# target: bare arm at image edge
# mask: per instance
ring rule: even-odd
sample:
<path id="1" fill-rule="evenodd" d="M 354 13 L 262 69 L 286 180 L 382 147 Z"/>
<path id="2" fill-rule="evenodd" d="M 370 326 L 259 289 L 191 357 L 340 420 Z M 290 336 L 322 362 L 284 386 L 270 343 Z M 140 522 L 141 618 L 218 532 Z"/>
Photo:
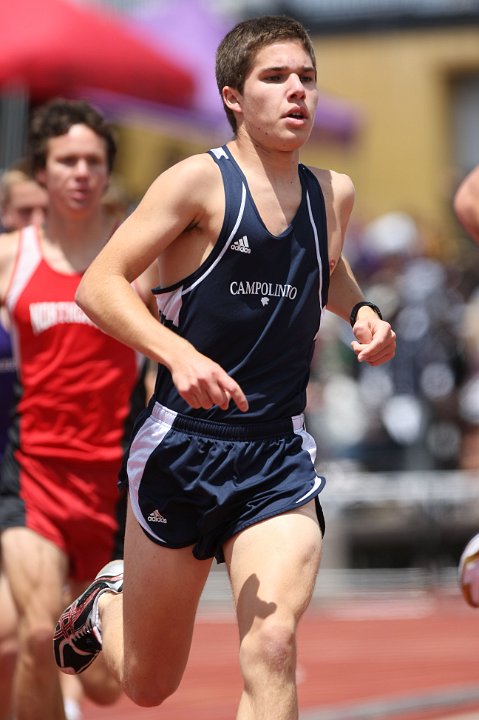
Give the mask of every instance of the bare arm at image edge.
<path id="1" fill-rule="evenodd" d="M 457 219 L 463 227 L 474 240 L 479 243 L 479 165 L 477 165 L 466 177 L 462 182 L 456 192 L 454 198 L 454 209 Z"/>

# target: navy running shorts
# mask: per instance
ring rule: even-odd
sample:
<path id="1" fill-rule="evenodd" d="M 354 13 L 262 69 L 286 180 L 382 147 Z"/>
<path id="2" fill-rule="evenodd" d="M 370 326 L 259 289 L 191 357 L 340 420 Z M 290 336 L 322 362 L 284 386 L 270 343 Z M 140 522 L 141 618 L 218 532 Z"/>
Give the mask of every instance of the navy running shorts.
<path id="1" fill-rule="evenodd" d="M 317 497 L 324 487 L 325 479 L 315 473 L 316 446 L 312 437 L 305 431 L 303 415 L 280 421 L 238 425 L 208 421 L 181 415 L 157 403 L 144 413 L 135 430 L 123 470 L 122 482 L 128 485 L 133 512 L 145 534 L 154 542 L 169 548 L 193 547 L 193 554 L 198 560 L 215 557 L 219 563 L 224 561 L 222 546 L 226 540 L 253 524 L 300 507 L 315 498 L 319 524 L 324 534 L 324 517 Z"/>

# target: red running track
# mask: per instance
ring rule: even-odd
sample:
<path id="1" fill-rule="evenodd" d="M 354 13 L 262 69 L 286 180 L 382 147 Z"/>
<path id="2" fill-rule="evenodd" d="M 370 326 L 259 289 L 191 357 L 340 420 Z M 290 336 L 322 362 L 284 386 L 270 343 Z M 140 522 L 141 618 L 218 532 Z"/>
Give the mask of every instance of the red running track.
<path id="1" fill-rule="evenodd" d="M 453 713 L 466 712 L 479 719 L 479 610 L 470 609 L 458 594 L 445 597 L 423 594 L 396 596 L 395 600 L 382 596 L 324 604 L 310 610 L 303 619 L 299 630 L 298 675 L 301 716 L 310 720 L 354 720 L 370 719 L 418 720 L 424 718 L 452 717 Z M 110 708 L 100 708 L 86 703 L 83 720 L 233 720 L 241 687 L 237 656 L 237 636 L 233 616 L 201 614 L 198 619 L 189 664 L 180 689 L 159 708 L 149 709 L 138 708 L 125 698 Z M 425 698 L 433 698 L 432 706 L 421 702 Z"/>

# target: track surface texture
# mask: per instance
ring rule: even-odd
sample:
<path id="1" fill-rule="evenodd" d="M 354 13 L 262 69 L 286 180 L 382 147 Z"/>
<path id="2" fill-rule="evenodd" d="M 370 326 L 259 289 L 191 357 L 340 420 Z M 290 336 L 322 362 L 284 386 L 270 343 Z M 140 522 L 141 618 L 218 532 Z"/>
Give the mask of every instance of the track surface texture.
<path id="1" fill-rule="evenodd" d="M 315 603 L 304 617 L 299 629 L 298 674 L 300 706 L 300 720 L 423 720 L 430 719 L 479 720 L 479 611 L 468 607 L 458 592 L 438 593 L 380 593 L 370 596 Z M 233 720 L 241 686 L 238 664 L 237 632 L 230 607 L 205 607 L 199 613 L 188 667 L 179 690 L 159 708 L 142 709 L 135 706 L 125 697 L 109 708 L 100 708 L 86 702 L 83 720 Z"/>

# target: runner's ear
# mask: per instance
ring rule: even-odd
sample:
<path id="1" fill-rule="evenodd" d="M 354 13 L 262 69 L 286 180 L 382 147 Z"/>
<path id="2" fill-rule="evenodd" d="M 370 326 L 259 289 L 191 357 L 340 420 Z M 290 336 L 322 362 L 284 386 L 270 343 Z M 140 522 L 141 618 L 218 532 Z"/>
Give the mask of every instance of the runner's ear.
<path id="1" fill-rule="evenodd" d="M 222 91 L 222 95 L 224 103 L 228 108 L 234 112 L 237 112 L 241 110 L 241 95 L 238 90 L 229 86 L 225 86 Z"/>

